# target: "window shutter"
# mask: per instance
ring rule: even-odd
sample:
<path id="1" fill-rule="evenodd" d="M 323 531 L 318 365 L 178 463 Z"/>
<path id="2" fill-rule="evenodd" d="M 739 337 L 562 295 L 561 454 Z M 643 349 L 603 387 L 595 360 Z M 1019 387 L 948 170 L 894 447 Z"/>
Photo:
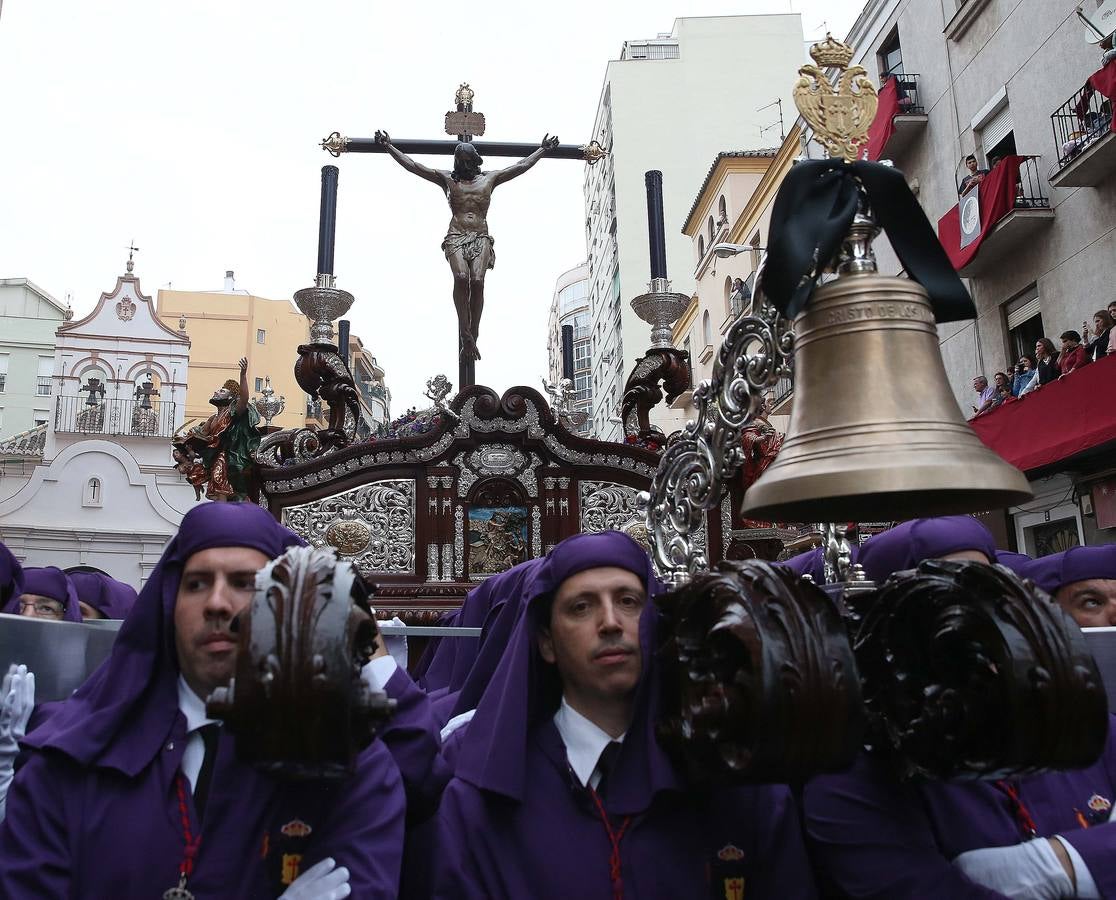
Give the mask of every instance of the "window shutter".
<path id="1" fill-rule="evenodd" d="M 1009 133 L 1013 131 L 1014 125 L 1010 105 L 1005 105 L 986 122 L 981 130 L 981 145 L 985 155 L 1001 141 Z"/>
<path id="2" fill-rule="evenodd" d="M 1013 310 L 1009 310 L 1007 316 L 1007 325 L 1009 330 L 1016 328 L 1024 322 L 1035 316 L 1041 314 L 1040 299 L 1036 296 Z"/>

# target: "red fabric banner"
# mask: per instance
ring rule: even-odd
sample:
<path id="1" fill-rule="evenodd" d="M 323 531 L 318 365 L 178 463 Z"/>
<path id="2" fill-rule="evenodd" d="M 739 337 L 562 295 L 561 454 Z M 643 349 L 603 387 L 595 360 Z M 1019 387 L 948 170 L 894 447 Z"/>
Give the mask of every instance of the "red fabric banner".
<path id="1" fill-rule="evenodd" d="M 955 269 L 959 271 L 975 257 L 988 233 L 1014 208 L 1020 167 L 1026 157 L 1015 155 L 1005 157 L 985 175 L 978 188 L 980 205 L 981 227 L 979 236 L 965 248 L 961 250 L 961 233 L 958 204 L 943 216 L 938 223 L 938 233 L 939 239 Z"/>
<path id="2" fill-rule="evenodd" d="M 1091 75 L 1086 84 L 1110 100 L 1116 100 L 1116 59 L 1112 59 L 1104 68 Z M 1116 115 L 1112 116 L 1111 131 L 1116 132 Z"/>
<path id="3" fill-rule="evenodd" d="M 983 443 L 1011 464 L 1024 471 L 1034 470 L 1066 459 L 1076 454 L 1116 439 L 1116 405 L 1110 401 L 1116 388 L 1116 356 L 1108 356 L 1074 371 L 1067 376 L 971 420 L 970 424 Z"/>
<path id="4" fill-rule="evenodd" d="M 893 76 L 888 78 L 882 89 L 879 91 L 877 112 L 868 133 L 866 159 L 870 161 L 878 161 L 895 130 L 894 117 L 900 113 L 897 79 Z"/>

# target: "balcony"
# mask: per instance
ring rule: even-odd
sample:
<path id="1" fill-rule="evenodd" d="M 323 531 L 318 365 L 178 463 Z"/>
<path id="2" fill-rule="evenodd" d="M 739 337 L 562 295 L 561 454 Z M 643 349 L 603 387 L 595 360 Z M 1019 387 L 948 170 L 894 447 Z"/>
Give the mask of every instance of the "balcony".
<path id="1" fill-rule="evenodd" d="M 979 277 L 1015 256 L 1048 226 L 1055 215 L 1044 192 L 1035 157 L 1009 156 L 999 162 L 983 179 L 976 190 L 965 194 L 965 226 L 963 230 L 960 202 L 938 221 L 938 238 L 955 268 L 962 277 Z"/>
<path id="2" fill-rule="evenodd" d="M 1116 81 L 1116 64 L 1111 64 L 1090 78 L 1088 83 L 1050 116 L 1058 158 L 1050 174 L 1050 183 L 1056 187 L 1095 187 L 1116 170 L 1116 131 L 1114 127 L 1112 101 L 1094 86 L 1094 82 Z"/>
<path id="3" fill-rule="evenodd" d="M 920 74 L 915 73 L 903 73 L 889 77 L 880 93 L 876 116 L 869 131 L 868 160 L 890 159 L 902 156 L 912 143 L 924 133 L 928 122 L 919 87 Z"/>
<path id="4" fill-rule="evenodd" d="M 783 377 L 778 380 L 774 388 L 771 409 L 771 415 L 790 415 L 793 403 L 793 378 Z"/>
<path id="5" fill-rule="evenodd" d="M 107 399 L 92 403 L 88 397 L 58 396 L 55 414 L 55 432 L 94 435 L 153 437 L 170 438 L 175 433 L 175 402 L 155 400 L 147 403 L 142 400 Z"/>

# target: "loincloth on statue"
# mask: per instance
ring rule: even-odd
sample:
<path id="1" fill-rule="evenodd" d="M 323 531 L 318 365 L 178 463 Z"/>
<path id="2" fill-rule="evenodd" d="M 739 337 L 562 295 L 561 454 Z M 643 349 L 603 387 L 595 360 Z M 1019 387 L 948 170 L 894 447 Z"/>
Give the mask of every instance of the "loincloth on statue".
<path id="1" fill-rule="evenodd" d="M 471 262 L 479 256 L 486 245 L 489 249 L 488 269 L 494 268 L 495 259 L 494 240 L 487 232 L 471 231 L 464 232 L 451 230 L 447 234 L 440 247 L 446 255 L 456 252 L 460 252 L 466 261 Z"/>

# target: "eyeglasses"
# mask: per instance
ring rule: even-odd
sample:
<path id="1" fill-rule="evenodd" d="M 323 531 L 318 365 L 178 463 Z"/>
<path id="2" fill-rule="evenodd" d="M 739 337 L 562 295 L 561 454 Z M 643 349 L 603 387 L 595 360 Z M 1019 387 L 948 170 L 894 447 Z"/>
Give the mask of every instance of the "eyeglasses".
<path id="1" fill-rule="evenodd" d="M 43 599 L 19 601 L 21 615 L 26 615 L 28 609 L 33 609 L 35 615 L 40 617 L 62 619 L 64 611 L 62 605 L 56 601 Z"/>

